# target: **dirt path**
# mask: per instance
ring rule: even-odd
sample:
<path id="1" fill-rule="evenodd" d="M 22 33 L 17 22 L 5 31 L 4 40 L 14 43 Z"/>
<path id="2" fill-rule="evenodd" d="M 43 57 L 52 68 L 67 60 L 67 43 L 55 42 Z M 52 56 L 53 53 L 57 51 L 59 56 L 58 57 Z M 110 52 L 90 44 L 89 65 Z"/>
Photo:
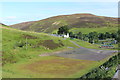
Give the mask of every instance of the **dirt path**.
<path id="1" fill-rule="evenodd" d="M 75 45 L 79 47 L 78 49 L 70 50 L 66 50 L 58 51 L 51 53 L 45 53 L 38 56 L 48 56 L 55 55 L 64 54 L 68 53 L 70 55 L 69 53 L 74 53 L 74 51 L 81 54 L 82 53 L 83 54 L 84 52 L 84 54 L 94 53 L 94 55 L 97 55 L 98 53 L 102 55 L 106 55 L 106 53 L 114 53 L 119 51 L 115 50 L 104 50 L 92 49 L 86 48 L 79 45 L 75 42 L 70 40 L 70 42 L 71 42 Z M 92 54 L 90 54 L 90 55 L 91 55 Z M 60 56 L 61 56 L 62 55 L 60 55 Z"/>
<path id="2" fill-rule="evenodd" d="M 70 40 L 70 42 L 71 42 L 75 45 L 81 48 L 82 49 L 86 49 L 92 51 L 99 51 L 97 52 L 106 51 L 114 51 L 118 52 L 118 50 L 107 50 L 95 49 L 86 48 L 79 45 L 75 42 Z"/>
<path id="3" fill-rule="evenodd" d="M 41 56 L 50 56 L 56 54 L 63 53 L 61 52 L 70 51 L 65 49 L 63 50 L 62 50 L 50 53 L 45 53 L 38 55 Z"/>
<path id="4" fill-rule="evenodd" d="M 48 56 L 61 53 L 63 52 L 70 51 L 68 50 L 61 50 L 63 51 L 58 51 L 51 53 L 45 53 L 38 56 Z M 80 46 L 76 43 L 75 42 L 70 40 L 71 43 L 72 41 L 72 43 L 80 48 L 85 48 L 81 46 Z"/>
<path id="5" fill-rule="evenodd" d="M 79 45 L 75 42 L 70 40 L 70 42 L 71 42 L 75 45 L 81 48 L 85 48 Z"/>

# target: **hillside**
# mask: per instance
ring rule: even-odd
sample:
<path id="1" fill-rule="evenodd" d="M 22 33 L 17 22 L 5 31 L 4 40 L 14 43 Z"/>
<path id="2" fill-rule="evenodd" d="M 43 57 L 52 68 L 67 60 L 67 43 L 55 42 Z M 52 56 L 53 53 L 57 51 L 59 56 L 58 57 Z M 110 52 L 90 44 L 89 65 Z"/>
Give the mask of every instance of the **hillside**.
<path id="1" fill-rule="evenodd" d="M 53 77 L 54 74 L 56 78 L 57 77 L 66 77 L 65 75 L 69 75 L 68 74 L 71 70 L 74 71 L 70 73 L 69 76 L 74 75 L 72 74 L 79 74 L 77 73 L 81 65 L 81 63 L 90 63 L 91 67 L 89 67 L 84 64 L 84 67 L 85 65 L 87 69 L 88 70 L 84 69 L 78 72 L 83 72 L 81 75 L 85 74 L 87 71 L 100 64 L 98 62 L 94 61 L 80 60 L 63 58 L 61 57 L 49 56 L 41 57 L 39 56 L 40 54 L 56 52 L 67 50 L 71 50 L 72 49 L 67 47 L 79 48 L 71 42 L 70 43 L 69 39 L 65 39 L 57 37 L 51 36 L 45 33 L 28 32 L 15 29 L 11 28 L 8 27 L 10 26 L 6 26 L 1 24 L 0 29 L 1 30 L 2 30 L 2 66 L 3 64 L 2 71 L 2 77 L 5 78 L 26 78 L 26 77 L 29 78 L 33 77 L 35 78 L 39 77 L 38 78 L 47 76 L 49 77 Z M 33 70 L 31 74 L 27 71 L 30 71 L 29 68 L 30 67 L 29 64 L 34 65 L 35 62 L 39 60 L 39 61 L 43 61 L 42 67 L 41 64 L 37 64 L 41 66 L 40 67 L 37 68 L 40 70 L 43 70 L 41 76 L 41 73 L 39 73 L 35 72 L 36 75 L 32 75 L 34 74 L 34 72 Z M 66 69 L 60 73 L 62 73 L 63 74 L 57 74 L 56 73 L 59 68 L 59 71 L 64 70 L 62 69 L 64 68 Z M 73 65 L 69 66 L 69 63 L 75 63 L 75 65 Z M 49 74 L 49 71 L 53 71 L 54 72 L 53 74 Z M 66 63 L 68 63 L 68 65 L 64 65 L 64 61 Z M 32 69 L 31 70 L 37 69 L 36 66 Z M 90 45 L 87 42 L 83 44 Z M 59 62 L 56 64 L 55 60 Z M 68 69 L 67 69 L 64 67 L 69 67 Z M 97 46 L 92 45 L 95 47 Z M 63 72 L 64 73 L 65 70 L 65 73 L 64 75 Z M 45 62 L 48 61 L 48 63 Z M 91 44 L 90 46 L 92 46 Z M 79 66 L 78 64 L 79 62 Z M 97 63 L 97 65 L 95 64 Z M 78 76 L 80 75 L 76 75 Z M 50 61 L 52 62 L 49 62 Z M 49 66 L 46 66 L 47 65 Z M 27 67 L 28 66 L 28 69 Z M 70 68 L 70 71 L 69 69 Z"/>
<path id="2" fill-rule="evenodd" d="M 62 52 L 63 54 L 64 50 L 66 54 L 70 54 L 69 53 L 65 51 L 70 51 L 73 50 L 78 56 L 78 52 L 73 49 L 80 48 L 73 43 L 74 42 L 79 43 L 80 46 L 91 48 L 98 48 L 98 45 L 92 44 L 76 39 L 73 40 L 61 38 L 59 37 L 50 36 L 50 35 L 45 33 L 41 33 L 26 31 L 19 30 L 8 27 L 10 26 L 1 25 L 0 28 L 1 31 L 2 29 L 2 66 L 2 78 L 46 78 L 46 76 L 49 78 L 77 78 L 87 73 L 100 65 L 110 57 L 106 57 L 105 60 L 97 61 L 86 60 L 70 58 L 67 58 L 53 55 L 49 56 L 39 56 L 42 55 L 47 54 L 51 54 L 55 52 L 61 54 L 58 52 Z M 83 55 L 82 53 L 81 55 Z"/>
<path id="3" fill-rule="evenodd" d="M 22 59 L 27 58 L 32 58 L 34 56 L 38 56 L 40 54 L 48 52 L 51 52 L 63 49 L 69 49 L 66 47 L 73 47 L 77 48 L 77 46 L 76 46 L 72 43 L 67 40 L 65 40 L 61 38 L 56 37 L 48 35 L 49 34 L 42 33 L 28 32 L 14 29 L 10 28 L 5 27 L 7 26 L 2 25 L 2 27 L 1 26 L 0 28 L 2 28 L 2 45 L 3 60 L 3 64 L 11 63 L 15 63 Z"/>
<path id="4" fill-rule="evenodd" d="M 19 61 L 19 59 L 26 58 L 26 57 L 30 58 L 28 57 L 38 56 L 39 54 L 57 51 L 60 50 L 62 50 L 67 49 L 65 50 L 71 49 L 67 47 L 79 48 L 77 47 L 79 46 L 77 46 L 72 43 L 71 43 L 69 39 L 65 39 L 58 37 L 50 36 L 49 34 L 43 33 L 29 32 L 28 30 L 28 32 L 15 29 L 11 28 L 8 27 L 10 26 L 1 25 L 0 28 L 2 31 L 2 53 L 4 53 L 3 56 L 3 64 L 9 63 L 13 63 Z M 93 45 L 87 42 L 84 42 L 85 45 L 88 45 L 88 47 L 95 48 L 99 45 Z M 81 43 L 82 45 L 82 42 Z M 19 58 L 16 58 L 17 57 Z"/>
<path id="5" fill-rule="evenodd" d="M 117 21 L 118 19 L 117 18 L 107 17 L 102 16 L 98 16 L 91 14 L 74 14 L 70 15 L 64 15 L 56 16 L 41 20 L 37 21 L 26 22 L 12 25 L 10 25 L 11 27 L 19 29 L 28 31 L 43 32 L 50 33 L 62 26 L 64 25 L 68 25 L 70 29 L 73 28 L 96 28 L 107 27 L 111 28 L 109 27 L 117 27 L 118 25 L 118 21 Z"/>

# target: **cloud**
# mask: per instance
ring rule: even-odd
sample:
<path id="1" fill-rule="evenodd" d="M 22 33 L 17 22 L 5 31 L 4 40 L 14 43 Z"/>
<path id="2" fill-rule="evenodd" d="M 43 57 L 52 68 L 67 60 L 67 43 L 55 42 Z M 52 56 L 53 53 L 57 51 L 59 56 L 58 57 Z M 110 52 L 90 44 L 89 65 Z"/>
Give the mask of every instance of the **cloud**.
<path id="1" fill-rule="evenodd" d="M 10 16 L 6 17 L 6 19 L 16 19 L 18 17 L 14 16 Z"/>
<path id="2" fill-rule="evenodd" d="M 6 17 L 1 17 L 0 20 L 1 23 L 12 23 L 20 20 L 16 18 L 18 17 L 14 16 L 8 16 Z"/>
<path id="3" fill-rule="evenodd" d="M 18 17 L 14 16 L 8 16 L 6 17 L 0 17 L 0 21 L 5 21 L 14 20 Z"/>
<path id="4" fill-rule="evenodd" d="M 0 19 L 1 23 L 3 21 L 8 21 L 6 22 L 10 21 L 14 21 L 18 18 L 15 16 L 9 16 L 7 17 L 1 17 Z"/>

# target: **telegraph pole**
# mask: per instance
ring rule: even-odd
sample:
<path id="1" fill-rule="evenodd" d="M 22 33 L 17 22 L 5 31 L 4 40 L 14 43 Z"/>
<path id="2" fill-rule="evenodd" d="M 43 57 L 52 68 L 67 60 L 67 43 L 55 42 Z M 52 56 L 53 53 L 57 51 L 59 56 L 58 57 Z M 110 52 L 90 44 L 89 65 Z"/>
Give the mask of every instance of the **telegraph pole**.
<path id="1" fill-rule="evenodd" d="M 26 51 L 27 49 L 27 36 L 26 38 Z"/>

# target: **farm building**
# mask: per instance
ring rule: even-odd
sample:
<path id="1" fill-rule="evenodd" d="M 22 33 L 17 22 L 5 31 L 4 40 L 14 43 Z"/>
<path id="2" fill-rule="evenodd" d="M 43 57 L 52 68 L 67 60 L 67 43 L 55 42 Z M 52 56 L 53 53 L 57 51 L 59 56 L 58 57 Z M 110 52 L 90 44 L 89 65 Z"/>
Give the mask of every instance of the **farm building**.
<path id="1" fill-rule="evenodd" d="M 60 34 L 62 35 L 54 34 L 49 34 L 52 36 L 60 37 L 69 38 L 69 34 L 67 32 L 67 35 Z"/>
<path id="2" fill-rule="evenodd" d="M 64 38 L 69 38 L 69 34 L 67 32 L 67 35 L 64 35 Z"/>
<path id="3" fill-rule="evenodd" d="M 99 40 L 98 43 L 101 44 L 107 45 L 112 44 L 117 44 L 117 40 L 110 40 L 106 39 L 108 40 Z"/>
<path id="4" fill-rule="evenodd" d="M 114 48 L 114 46 L 112 45 L 101 45 L 100 48 Z"/>
<path id="5" fill-rule="evenodd" d="M 112 44 L 117 44 L 117 40 L 115 40 L 110 43 Z"/>
<path id="6" fill-rule="evenodd" d="M 107 44 L 111 44 L 111 42 L 102 42 L 102 44 L 105 44 L 103 45 Z"/>

